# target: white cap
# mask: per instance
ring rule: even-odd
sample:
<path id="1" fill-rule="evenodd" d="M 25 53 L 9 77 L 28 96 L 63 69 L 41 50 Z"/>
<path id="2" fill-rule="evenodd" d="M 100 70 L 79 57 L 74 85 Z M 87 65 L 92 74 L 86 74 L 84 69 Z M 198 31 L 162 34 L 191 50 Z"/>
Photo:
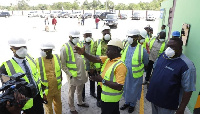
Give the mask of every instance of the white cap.
<path id="1" fill-rule="evenodd" d="M 8 40 L 8 44 L 11 46 L 18 47 L 27 46 L 26 41 L 24 38 L 12 38 Z"/>
<path id="2" fill-rule="evenodd" d="M 132 30 L 128 30 L 127 35 L 128 36 L 132 36 L 141 34 L 139 33 L 141 32 L 137 29 L 130 29 Z"/>
<path id="3" fill-rule="evenodd" d="M 113 39 L 109 41 L 107 45 L 115 46 L 120 48 L 123 49 L 123 44 L 121 40 L 119 39 Z"/>
<path id="4" fill-rule="evenodd" d="M 147 31 L 143 29 L 143 30 L 140 31 L 140 35 L 144 38 L 148 37 L 147 36 Z"/>
<path id="5" fill-rule="evenodd" d="M 85 30 L 83 34 L 90 33 L 92 34 L 92 31 L 88 29 L 86 30 Z"/>
<path id="6" fill-rule="evenodd" d="M 106 25 L 104 27 L 103 25 L 102 31 L 106 30 L 110 30 L 110 27 Z"/>
<path id="7" fill-rule="evenodd" d="M 42 43 L 41 45 L 41 49 L 54 49 L 55 47 L 55 45 L 54 44 L 50 42 L 45 42 L 47 43 Z"/>
<path id="8" fill-rule="evenodd" d="M 80 37 L 80 31 L 75 29 L 73 31 L 72 29 L 69 33 L 69 36 L 76 37 Z"/>

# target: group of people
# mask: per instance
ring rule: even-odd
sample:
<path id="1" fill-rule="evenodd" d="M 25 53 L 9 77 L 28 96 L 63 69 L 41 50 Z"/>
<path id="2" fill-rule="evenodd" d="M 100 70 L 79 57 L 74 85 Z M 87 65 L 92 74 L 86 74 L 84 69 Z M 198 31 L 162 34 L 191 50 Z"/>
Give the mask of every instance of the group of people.
<path id="1" fill-rule="evenodd" d="M 48 17 L 46 17 L 44 23 L 45 21 L 45 31 L 48 32 L 49 32 L 49 21 Z M 52 24 L 54 28 L 54 31 L 56 31 L 56 27 L 57 21 L 56 17 L 54 16 L 52 20 Z"/>
<path id="2" fill-rule="evenodd" d="M 90 79 L 90 95 L 97 99 L 96 105 L 101 108 L 101 114 L 120 114 L 120 110 L 124 110 L 128 107 L 128 113 L 132 113 L 134 111 L 137 101 L 141 98 L 142 85 L 148 84 L 148 88 L 146 98 L 152 105 L 152 114 L 179 114 L 183 114 L 187 104 L 193 91 L 195 91 L 196 71 L 194 64 L 182 53 L 182 47 L 183 43 L 180 37 L 180 32 L 176 31 L 172 33 L 172 37 L 168 40 L 165 39 L 166 35 L 165 26 L 162 26 L 162 31 L 155 37 L 152 36 L 154 30 L 149 25 L 142 30 L 134 29 L 127 30 L 127 39 L 122 42 L 120 39 L 112 39 L 111 30 L 109 26 L 104 26 L 102 30 L 102 38 L 95 41 L 92 39 L 92 30 L 85 30 L 83 34 L 84 41 L 79 41 L 80 35 L 80 31 L 76 29 L 70 31 L 68 40 L 62 47 L 60 51 L 60 56 L 57 54 L 52 54 L 52 52 L 55 47 L 52 43 L 48 42 L 41 44 L 41 57 L 34 60 L 27 52 L 26 41 L 21 38 L 16 38 L 9 40 L 10 49 L 13 51 L 14 56 L 9 60 L 3 63 L 0 68 L 0 74 L 10 76 L 19 72 L 27 74 L 23 78 L 29 83 L 33 84 L 35 88 L 34 90 L 38 93 L 33 99 L 28 100 L 23 109 L 25 114 L 43 114 L 45 109 L 46 114 L 53 114 L 52 101 L 54 105 L 54 110 L 56 114 L 62 114 L 62 109 L 61 94 L 62 70 L 66 74 L 68 82 L 68 102 L 71 114 L 78 114 L 74 104 L 74 93 L 77 91 L 78 106 L 87 108 L 90 106 L 85 101 L 85 83 Z M 119 102 L 123 95 L 126 103 L 119 107 Z M 95 82 L 97 82 L 97 94 L 95 94 Z M 144 71 L 146 73 L 146 77 L 144 83 L 143 80 Z M 44 110 L 42 104 L 44 102 Z"/>

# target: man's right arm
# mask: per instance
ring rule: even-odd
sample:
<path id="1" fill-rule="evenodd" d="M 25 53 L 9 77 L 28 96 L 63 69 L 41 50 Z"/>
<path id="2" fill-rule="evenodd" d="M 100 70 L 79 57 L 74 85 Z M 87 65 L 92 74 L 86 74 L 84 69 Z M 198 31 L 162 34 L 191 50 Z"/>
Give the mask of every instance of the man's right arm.
<path id="1" fill-rule="evenodd" d="M 6 70 L 4 65 L 3 64 L 0 68 L 0 77 L 2 84 L 3 82 L 2 75 L 8 75 L 7 71 Z"/>

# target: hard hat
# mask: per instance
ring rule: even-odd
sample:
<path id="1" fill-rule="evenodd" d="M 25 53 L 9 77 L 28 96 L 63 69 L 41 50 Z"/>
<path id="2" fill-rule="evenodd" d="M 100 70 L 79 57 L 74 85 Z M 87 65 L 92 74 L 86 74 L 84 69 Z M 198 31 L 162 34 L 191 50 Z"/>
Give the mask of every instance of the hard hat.
<path id="1" fill-rule="evenodd" d="M 80 37 L 80 31 L 78 30 L 72 30 L 69 32 L 69 36 L 76 37 Z"/>
<path id="2" fill-rule="evenodd" d="M 90 30 L 85 30 L 83 34 L 90 33 L 92 34 L 92 31 Z"/>
<path id="3" fill-rule="evenodd" d="M 147 31 L 146 30 L 142 30 L 141 29 L 140 34 L 143 38 L 146 38 L 147 36 Z"/>
<path id="4" fill-rule="evenodd" d="M 121 40 L 119 39 L 113 39 L 109 41 L 107 45 L 115 46 L 120 48 L 123 49 L 123 44 Z"/>
<path id="5" fill-rule="evenodd" d="M 141 34 L 139 33 L 141 32 L 137 29 L 130 29 L 132 30 L 128 30 L 127 35 L 128 36 L 132 36 Z"/>
<path id="6" fill-rule="evenodd" d="M 176 36 L 180 37 L 180 32 L 178 31 L 174 31 L 172 34 L 172 36 Z"/>
<path id="7" fill-rule="evenodd" d="M 110 30 L 110 27 L 106 25 L 104 27 L 103 25 L 102 31 L 106 30 Z"/>
<path id="8" fill-rule="evenodd" d="M 53 43 L 49 42 L 45 43 L 42 43 L 41 45 L 41 49 L 54 49 L 55 47 L 55 45 Z"/>
<path id="9" fill-rule="evenodd" d="M 8 40 L 8 44 L 11 46 L 18 47 L 27 46 L 26 41 L 24 38 L 12 38 Z"/>

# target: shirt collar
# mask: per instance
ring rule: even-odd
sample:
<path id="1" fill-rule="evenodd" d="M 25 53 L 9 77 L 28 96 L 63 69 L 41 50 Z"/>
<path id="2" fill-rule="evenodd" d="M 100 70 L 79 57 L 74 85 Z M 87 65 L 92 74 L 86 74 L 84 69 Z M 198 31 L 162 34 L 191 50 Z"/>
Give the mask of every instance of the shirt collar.
<path id="1" fill-rule="evenodd" d="M 22 60 L 26 60 L 24 57 L 24 59 L 20 59 L 14 56 L 13 59 L 18 63 L 22 63 L 24 61 Z"/>
<path id="2" fill-rule="evenodd" d="M 117 61 L 120 59 L 121 59 L 121 57 L 116 57 L 118 58 L 115 58 L 109 61 L 112 61 L 110 62 Z"/>

